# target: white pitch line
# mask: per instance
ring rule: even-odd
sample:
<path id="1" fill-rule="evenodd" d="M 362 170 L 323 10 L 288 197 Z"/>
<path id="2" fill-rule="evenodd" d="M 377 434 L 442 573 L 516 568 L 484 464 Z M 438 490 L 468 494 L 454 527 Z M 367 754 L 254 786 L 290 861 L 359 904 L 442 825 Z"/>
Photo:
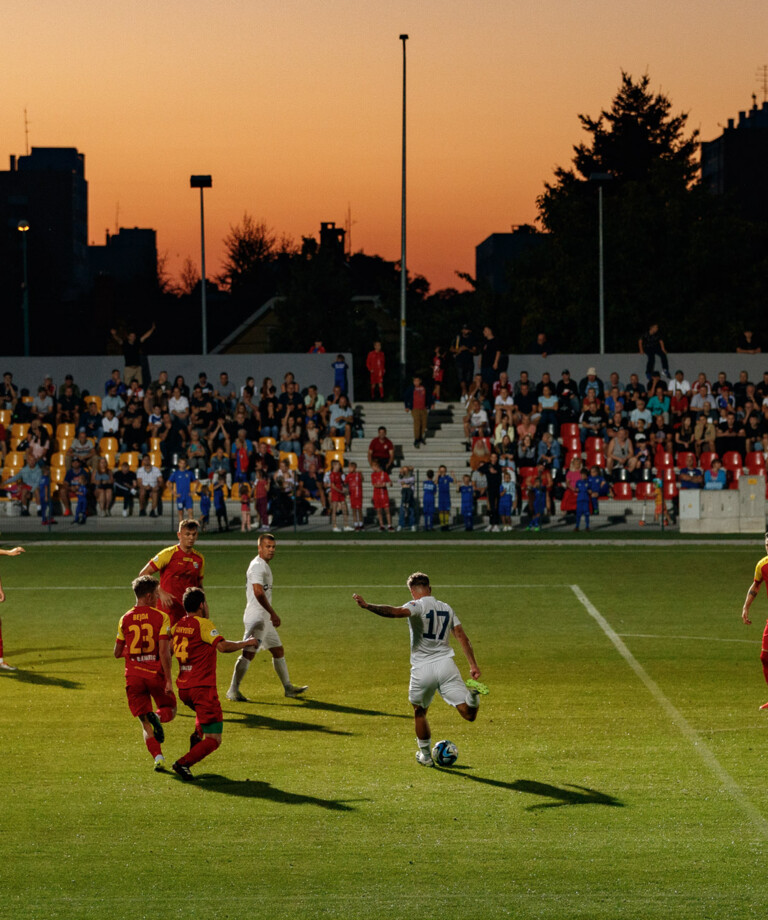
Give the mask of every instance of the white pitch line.
<path id="1" fill-rule="evenodd" d="M 404 583 L 391 584 L 371 583 L 359 583 L 341 585 L 335 584 L 319 584 L 279 585 L 278 590 L 290 589 L 295 590 L 323 590 L 364 588 L 387 589 L 405 589 Z M 130 585 L 95 586 L 56 585 L 54 586 L 11 586 L 10 591 L 93 591 L 116 590 L 125 591 L 130 590 Z M 522 588 L 526 589 L 567 588 L 572 586 L 565 584 L 528 584 L 506 583 L 504 584 L 483 584 L 482 588 Z M 205 585 L 206 590 L 245 590 L 245 583 L 234 585 Z M 441 584 L 439 589 L 477 589 L 477 584 Z"/>
<path id="2" fill-rule="evenodd" d="M 699 734 L 671 702 L 634 656 L 610 624 L 591 602 L 578 585 L 571 585 L 571 590 L 589 614 L 597 623 L 617 650 L 681 733 L 692 745 L 704 763 L 722 784 L 763 837 L 768 839 L 768 821 L 747 797 L 739 785 L 719 762 L 712 751 L 704 742 Z"/>
<path id="3" fill-rule="evenodd" d="M 716 637 L 688 636 L 658 635 L 644 634 L 619 633 L 622 638 L 632 638 L 685 640 L 733 643 L 761 644 L 761 639 L 749 639 L 727 638 Z"/>

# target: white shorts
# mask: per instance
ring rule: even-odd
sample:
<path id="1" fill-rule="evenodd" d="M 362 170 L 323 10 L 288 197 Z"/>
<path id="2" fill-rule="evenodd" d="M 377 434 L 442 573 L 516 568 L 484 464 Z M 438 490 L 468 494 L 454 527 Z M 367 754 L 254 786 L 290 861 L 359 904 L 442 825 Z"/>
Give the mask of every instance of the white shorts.
<path id="1" fill-rule="evenodd" d="M 409 689 L 409 700 L 411 704 L 425 708 L 429 707 L 437 690 L 445 702 L 454 707 L 469 700 L 469 691 L 461 676 L 458 668 L 453 657 L 443 657 L 431 662 L 427 662 L 411 669 Z"/>
<path id="2" fill-rule="evenodd" d="M 256 649 L 257 652 L 266 649 L 278 648 L 282 645 L 280 638 L 268 615 L 264 612 L 251 613 L 247 608 L 244 615 L 244 640 L 253 637 L 259 638 L 259 644 Z"/>

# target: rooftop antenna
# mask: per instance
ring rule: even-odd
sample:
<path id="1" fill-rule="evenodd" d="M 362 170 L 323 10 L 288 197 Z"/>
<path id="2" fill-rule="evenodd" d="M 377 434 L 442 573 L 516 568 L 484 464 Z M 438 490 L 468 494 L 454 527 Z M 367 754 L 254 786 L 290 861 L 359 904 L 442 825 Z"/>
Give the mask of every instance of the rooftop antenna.
<path id="1" fill-rule="evenodd" d="M 347 252 L 349 258 L 352 254 L 352 227 L 357 221 L 352 221 L 351 210 L 351 205 L 348 203 L 345 221 Z"/>
<path id="2" fill-rule="evenodd" d="M 115 229 L 114 231 L 115 235 L 119 234 L 119 219 L 120 207 L 119 200 L 116 204 L 115 223 Z"/>
<path id="3" fill-rule="evenodd" d="M 758 67 L 756 75 L 763 93 L 763 102 L 768 101 L 768 65 L 765 64 Z"/>
<path id="4" fill-rule="evenodd" d="M 25 140 L 25 144 L 26 154 L 28 157 L 30 152 L 29 143 L 29 123 L 27 115 L 27 110 L 25 106 L 24 111 L 24 118 Z"/>

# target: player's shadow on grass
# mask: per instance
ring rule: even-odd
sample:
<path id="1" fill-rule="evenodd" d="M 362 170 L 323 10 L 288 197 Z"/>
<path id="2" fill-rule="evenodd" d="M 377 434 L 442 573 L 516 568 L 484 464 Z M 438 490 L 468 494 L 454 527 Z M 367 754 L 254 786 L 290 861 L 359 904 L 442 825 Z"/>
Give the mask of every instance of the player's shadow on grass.
<path id="1" fill-rule="evenodd" d="M 249 728 L 266 729 L 278 731 L 311 731 L 342 736 L 350 736 L 355 734 L 351 732 L 331 729 L 315 723 L 309 723 L 301 721 L 285 720 L 278 719 L 254 713 L 246 713 L 241 710 L 235 711 L 227 709 L 226 714 L 233 717 L 227 721 L 237 722 Z"/>
<path id="2" fill-rule="evenodd" d="M 20 669 L 14 672 L 9 672 L 3 675 L 4 679 L 12 680 L 31 684 L 58 687 L 65 689 L 83 689 L 84 685 L 81 683 L 63 678 L 52 677 L 35 671 L 28 671 Z"/>
<path id="3" fill-rule="evenodd" d="M 257 780 L 232 780 L 218 774 L 199 774 L 196 778 L 196 785 L 202 789 L 227 795 L 262 799 L 288 805 L 312 805 L 329 810 L 346 812 L 356 810 L 341 800 L 327 799 L 308 795 L 293 793 L 273 786 L 265 781 Z"/>
<path id="4" fill-rule="evenodd" d="M 301 699 L 302 709 L 313 709 L 344 714 L 386 717 L 405 719 L 412 721 L 414 716 L 405 714 L 386 712 L 381 711 L 348 706 L 312 699 Z"/>
<path id="5" fill-rule="evenodd" d="M 518 792 L 554 799 L 556 801 L 535 804 L 527 806 L 526 810 L 536 810 L 546 808 L 553 808 L 572 805 L 600 805 L 612 807 L 624 807 L 624 803 L 610 795 L 582 786 L 567 784 L 563 787 L 559 787 L 549 784 L 531 780 L 517 780 L 513 782 L 507 782 L 481 777 L 451 769 L 446 771 L 468 780 Z"/>

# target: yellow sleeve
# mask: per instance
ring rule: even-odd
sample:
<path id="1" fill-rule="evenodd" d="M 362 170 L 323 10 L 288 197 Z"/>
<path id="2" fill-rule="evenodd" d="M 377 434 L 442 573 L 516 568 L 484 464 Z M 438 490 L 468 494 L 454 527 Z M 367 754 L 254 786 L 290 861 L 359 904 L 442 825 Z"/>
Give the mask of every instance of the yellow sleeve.
<path id="1" fill-rule="evenodd" d="M 762 583 L 764 579 L 764 568 L 768 562 L 768 556 L 761 559 L 757 564 L 755 570 L 754 577 L 754 581 L 758 583 Z"/>
<path id="2" fill-rule="evenodd" d="M 119 620 L 118 630 L 117 634 L 116 641 L 125 641 L 123 629 L 123 621 L 124 617 L 121 617 L 120 622 Z"/>
<path id="3" fill-rule="evenodd" d="M 202 554 L 199 554 L 201 562 L 200 567 L 200 580 L 202 583 L 203 577 L 204 579 L 205 562 L 204 558 Z"/>
<path id="4" fill-rule="evenodd" d="M 161 611 L 163 618 L 159 633 L 159 638 L 166 638 L 170 640 L 172 637 L 171 624 L 169 615 L 165 611 Z"/>
<path id="5" fill-rule="evenodd" d="M 206 618 L 200 618 L 200 635 L 201 639 L 209 644 L 213 644 L 218 640 L 224 638 L 219 634 L 211 620 Z"/>
<path id="6" fill-rule="evenodd" d="M 176 549 L 175 545 L 162 550 L 150 560 L 157 570 L 161 570 L 167 566 L 171 559 Z"/>

